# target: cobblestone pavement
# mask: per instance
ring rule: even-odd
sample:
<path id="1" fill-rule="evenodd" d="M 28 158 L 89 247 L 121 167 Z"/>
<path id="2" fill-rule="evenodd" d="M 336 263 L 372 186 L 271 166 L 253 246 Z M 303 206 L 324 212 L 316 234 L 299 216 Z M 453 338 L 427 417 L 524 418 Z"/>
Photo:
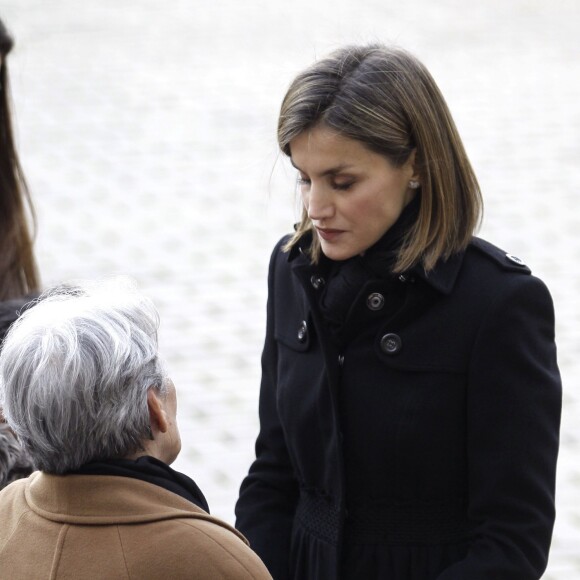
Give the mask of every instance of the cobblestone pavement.
<path id="1" fill-rule="evenodd" d="M 252 457 L 257 425 L 259 358 L 265 322 L 266 269 L 271 246 L 290 226 L 296 216 L 292 170 L 277 156 L 274 133 L 278 106 L 291 77 L 311 60 L 346 41 L 391 40 L 414 51 L 429 67 L 446 95 L 481 181 L 487 206 L 482 235 L 526 260 L 551 288 L 557 308 L 559 355 L 565 386 L 561 458 L 558 477 L 558 517 L 547 579 L 580 578 L 580 359 L 580 268 L 580 219 L 576 201 L 580 187 L 580 4 L 575 0 L 481 0 L 475 4 L 454 0 L 395 2 L 372 0 L 217 1 L 200 3 L 189 0 L 2 0 L 0 12 L 18 39 L 11 66 L 21 152 L 38 210 L 37 250 L 45 284 L 72 278 L 128 273 L 154 298 L 162 316 L 161 344 L 179 391 L 183 451 L 175 466 L 192 475 L 206 492 L 213 512 L 231 522 L 238 487 Z"/>

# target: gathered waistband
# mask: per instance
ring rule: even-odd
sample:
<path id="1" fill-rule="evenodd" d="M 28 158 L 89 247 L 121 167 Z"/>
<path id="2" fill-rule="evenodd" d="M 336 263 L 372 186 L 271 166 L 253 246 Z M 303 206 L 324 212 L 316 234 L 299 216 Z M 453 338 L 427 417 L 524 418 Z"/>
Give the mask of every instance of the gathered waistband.
<path id="1" fill-rule="evenodd" d="M 455 499 L 420 501 L 384 501 L 369 502 L 364 505 L 349 506 L 344 515 L 344 538 L 347 543 L 354 544 L 433 544 L 462 542 L 469 539 L 475 524 L 467 519 L 465 501 L 459 498 Z M 304 491 L 300 497 L 296 515 L 297 522 L 307 531 L 320 539 L 337 545 L 341 521 L 340 511 L 329 498 Z"/>
<path id="2" fill-rule="evenodd" d="M 295 517 L 298 523 L 310 533 L 322 540 L 332 544 L 337 544 L 340 530 L 340 509 L 332 503 L 331 499 L 327 497 L 308 492 L 302 492 L 300 496 Z"/>

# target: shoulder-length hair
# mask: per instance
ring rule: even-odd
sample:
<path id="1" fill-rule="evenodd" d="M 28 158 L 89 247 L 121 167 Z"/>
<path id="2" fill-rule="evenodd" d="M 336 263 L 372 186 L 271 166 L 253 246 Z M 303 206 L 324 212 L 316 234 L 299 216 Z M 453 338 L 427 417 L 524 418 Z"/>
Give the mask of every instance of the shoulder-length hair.
<path id="1" fill-rule="evenodd" d="M 481 219 L 482 199 L 478 183 L 445 100 L 428 70 L 417 58 L 402 49 L 373 44 L 365 46 L 345 46 L 303 71 L 293 81 L 282 102 L 278 125 L 278 143 L 284 153 L 291 157 L 291 141 L 302 132 L 319 125 L 333 129 L 343 136 L 360 142 L 374 152 L 384 155 L 396 167 L 402 166 L 416 150 L 415 167 L 419 175 L 420 210 L 418 218 L 406 234 L 394 268 L 395 273 L 404 271 L 421 262 L 426 271 L 432 269 L 439 259 L 445 259 L 466 247 Z M 312 224 L 304 208 L 301 220 L 285 249 L 290 250 L 306 232 L 312 231 Z M 311 260 L 317 263 L 321 250 L 317 236 L 313 235 L 309 251 Z"/>
<path id="2" fill-rule="evenodd" d="M 120 278 L 96 284 L 83 283 L 72 287 L 63 287 L 46 293 L 11 326 L 0 353 L 0 403 L 7 421 L 37 468 L 48 473 L 62 474 L 75 469 L 88 462 L 127 457 L 143 449 L 145 441 L 151 438 L 150 420 L 146 394 L 151 387 L 164 396 L 167 392 L 168 379 L 157 349 L 158 314 L 152 302 L 133 288 L 132 284 Z"/>
<path id="3" fill-rule="evenodd" d="M 0 300 L 19 297 L 38 290 L 40 282 L 36 262 L 33 252 L 32 235 L 29 226 L 29 218 L 34 226 L 35 220 L 34 210 L 14 142 L 8 69 L 6 58 L 14 43 L 1 20 L 0 22 L 0 55 L 1 59 L 0 70 Z"/>

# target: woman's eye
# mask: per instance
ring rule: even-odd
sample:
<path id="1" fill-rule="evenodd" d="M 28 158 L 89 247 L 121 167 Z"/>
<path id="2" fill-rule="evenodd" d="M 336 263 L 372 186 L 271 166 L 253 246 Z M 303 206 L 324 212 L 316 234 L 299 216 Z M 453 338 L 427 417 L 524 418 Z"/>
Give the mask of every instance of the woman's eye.
<path id="1" fill-rule="evenodd" d="M 297 184 L 300 186 L 310 185 L 310 180 L 302 176 L 298 176 L 297 180 Z"/>
<path id="2" fill-rule="evenodd" d="M 354 183 L 353 181 L 349 181 L 347 182 L 342 182 L 336 183 L 336 181 L 333 185 L 333 188 L 337 190 L 345 191 L 351 188 Z"/>

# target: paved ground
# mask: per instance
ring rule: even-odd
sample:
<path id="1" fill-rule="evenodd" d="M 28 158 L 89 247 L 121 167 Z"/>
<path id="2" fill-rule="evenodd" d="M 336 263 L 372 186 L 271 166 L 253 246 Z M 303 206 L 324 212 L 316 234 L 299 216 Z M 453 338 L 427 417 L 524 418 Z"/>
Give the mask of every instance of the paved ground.
<path id="1" fill-rule="evenodd" d="M 372 0 L 325 0 L 192 2 L 188 0 L 3 0 L 0 12 L 17 37 L 18 46 L 11 63 L 22 156 L 38 208 L 39 226 L 37 249 L 45 284 L 71 278 L 130 273 L 155 300 L 162 315 L 161 343 L 179 391 L 184 450 L 176 466 L 193 475 L 206 492 L 214 513 L 231 521 L 237 489 L 252 456 L 255 435 L 260 353 L 264 326 L 266 265 L 271 247 L 294 221 L 293 173 L 277 155 L 274 136 L 277 108 L 290 78 L 311 60 L 346 41 L 392 40 L 414 51 L 430 68 L 447 97 L 481 181 L 487 204 L 482 235 L 525 259 L 552 290 L 557 308 L 560 361 L 566 389 L 558 486 L 558 518 L 547 579 L 580 579 L 580 310 L 577 296 L 580 286 L 580 219 L 576 201 L 580 187 L 580 4 L 575 0 L 481 0 L 474 4 L 454 0 L 395 2 Z"/>

